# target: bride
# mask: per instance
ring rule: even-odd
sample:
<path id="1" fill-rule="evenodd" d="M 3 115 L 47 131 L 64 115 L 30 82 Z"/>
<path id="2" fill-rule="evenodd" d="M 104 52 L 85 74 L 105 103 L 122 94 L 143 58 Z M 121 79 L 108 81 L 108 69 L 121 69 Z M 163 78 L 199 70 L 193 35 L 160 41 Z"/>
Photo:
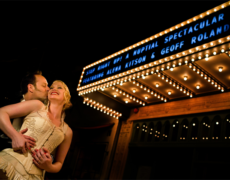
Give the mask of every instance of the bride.
<path id="1" fill-rule="evenodd" d="M 52 173 L 57 173 L 61 169 L 70 146 L 72 139 L 72 130 L 64 121 L 64 117 L 65 115 L 64 110 L 71 106 L 69 90 L 65 83 L 59 80 L 55 80 L 51 86 L 48 95 L 49 104 L 46 107 L 40 100 L 34 100 L 26 101 L 0 108 L 0 128 L 6 135 L 12 139 L 12 144 L 15 147 L 21 147 L 22 153 L 16 152 L 11 148 L 0 151 L 0 179 L 5 178 L 11 180 L 43 180 L 45 171 Z M 25 115 L 24 122 L 21 129 L 29 128 L 25 135 L 35 138 L 36 142 L 34 149 L 26 149 L 25 144 L 26 142 L 22 135 L 14 129 L 10 121 L 10 118 L 24 117 Z M 47 157 L 43 149 L 52 153 L 56 148 L 55 163 L 52 164 L 52 161 L 47 161 L 43 164 L 43 159 Z"/>

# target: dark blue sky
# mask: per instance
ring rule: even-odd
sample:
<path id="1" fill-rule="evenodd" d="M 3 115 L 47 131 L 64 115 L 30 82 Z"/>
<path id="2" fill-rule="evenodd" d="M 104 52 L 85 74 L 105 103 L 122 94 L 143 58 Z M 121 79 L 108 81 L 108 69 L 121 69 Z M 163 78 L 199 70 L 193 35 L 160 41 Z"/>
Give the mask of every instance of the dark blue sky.
<path id="1" fill-rule="evenodd" d="M 226 1 L 111 1 L 95 1 L 41 2 L 26 2 L 1 2 L 1 34 L 0 38 L 1 48 L 0 60 L 1 66 L 1 70 L 0 74 L 3 86 L 1 90 L 1 99 L 6 96 L 11 97 L 16 96 L 19 90 L 19 84 L 20 80 L 26 71 L 34 69 L 41 69 L 51 85 L 52 80 L 59 79 L 64 80 L 75 92 L 78 82 L 79 75 L 83 67 L 89 64 L 146 38 L 183 21 L 214 7 Z"/>

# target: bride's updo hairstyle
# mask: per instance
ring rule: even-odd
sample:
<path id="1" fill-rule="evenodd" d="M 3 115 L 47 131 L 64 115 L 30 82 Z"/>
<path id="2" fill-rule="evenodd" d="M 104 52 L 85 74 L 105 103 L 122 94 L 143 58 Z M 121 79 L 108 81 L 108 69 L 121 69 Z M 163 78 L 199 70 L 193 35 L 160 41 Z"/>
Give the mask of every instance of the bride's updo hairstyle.
<path id="1" fill-rule="evenodd" d="M 70 92 L 67 86 L 63 81 L 59 80 L 56 80 L 52 83 L 59 82 L 63 85 L 65 92 L 64 93 L 65 103 L 63 107 L 63 111 L 64 111 L 72 106 L 72 102 L 71 104 L 70 99 L 71 97 Z"/>

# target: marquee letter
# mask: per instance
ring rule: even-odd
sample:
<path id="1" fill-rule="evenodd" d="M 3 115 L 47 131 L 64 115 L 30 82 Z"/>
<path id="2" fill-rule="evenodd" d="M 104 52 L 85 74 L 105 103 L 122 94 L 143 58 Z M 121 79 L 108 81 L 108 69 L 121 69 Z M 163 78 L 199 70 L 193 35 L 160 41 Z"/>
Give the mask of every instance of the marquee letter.
<path id="1" fill-rule="evenodd" d="M 184 35 L 186 35 L 187 28 L 185 29 L 184 30 Z"/>
<path id="2" fill-rule="evenodd" d="M 209 37 L 215 36 L 215 33 L 213 29 L 212 30 Z"/>
<path id="3" fill-rule="evenodd" d="M 209 21 L 210 20 L 206 20 L 206 26 L 210 26 Z"/>
<path id="4" fill-rule="evenodd" d="M 207 34 L 205 31 L 204 35 L 204 39 L 208 39 Z"/>
<path id="5" fill-rule="evenodd" d="M 193 32 L 192 25 L 189 29 L 188 34 Z"/>
<path id="6" fill-rule="evenodd" d="M 154 59 L 155 57 L 155 52 L 153 52 L 151 56 L 151 59 Z"/>
<path id="7" fill-rule="evenodd" d="M 184 41 L 181 41 L 180 44 L 180 48 L 184 45 Z"/>
<path id="8" fill-rule="evenodd" d="M 216 35 L 223 33 L 222 32 L 222 26 L 218 27 L 217 28 Z"/>
<path id="9" fill-rule="evenodd" d="M 211 24 L 216 23 L 217 23 L 217 20 L 215 16 L 214 16 Z"/>
<path id="10" fill-rule="evenodd" d="M 136 50 L 134 50 L 133 55 L 134 57 L 136 54 Z"/>
<path id="11" fill-rule="evenodd" d="M 178 37 L 182 37 L 181 33 L 184 32 L 182 30 L 178 33 Z"/>
<path id="12" fill-rule="evenodd" d="M 201 22 L 200 23 L 200 29 L 203 29 L 205 25 L 205 21 Z"/>
<path id="13" fill-rule="evenodd" d="M 165 53 L 165 49 L 164 47 L 161 51 L 161 55 L 164 55 Z"/>
<path id="14" fill-rule="evenodd" d="M 125 68 L 128 68 L 128 63 L 126 63 L 125 66 Z"/>
<path id="15" fill-rule="evenodd" d="M 163 43 L 167 43 L 168 41 L 168 37 L 169 36 L 165 37 L 165 42 Z"/>
<path id="16" fill-rule="evenodd" d="M 198 30 L 197 26 L 200 24 L 197 24 L 194 26 L 194 30 L 197 31 L 198 31 Z"/>
<path id="17" fill-rule="evenodd" d="M 219 14 L 218 22 L 219 21 L 224 20 L 223 16 L 224 18 L 224 14 L 222 13 L 223 14 Z"/>
<path id="18" fill-rule="evenodd" d="M 198 41 L 204 40 L 203 39 L 203 34 L 200 34 L 198 37 Z"/>
<path id="19" fill-rule="evenodd" d="M 173 35 L 170 35 L 169 38 L 169 43 L 173 37 Z"/>
<path id="20" fill-rule="evenodd" d="M 227 25 L 224 25 L 224 32 L 228 31 L 229 29 L 229 24 L 225 24 Z"/>
<path id="21" fill-rule="evenodd" d="M 179 43 L 176 43 L 175 48 L 176 51 L 179 46 Z"/>
<path id="22" fill-rule="evenodd" d="M 128 59 L 129 58 L 129 54 L 128 52 L 125 59 Z"/>
<path id="23" fill-rule="evenodd" d="M 191 43 L 192 44 L 196 43 L 196 36 L 194 36 L 193 38 L 192 36 Z"/>

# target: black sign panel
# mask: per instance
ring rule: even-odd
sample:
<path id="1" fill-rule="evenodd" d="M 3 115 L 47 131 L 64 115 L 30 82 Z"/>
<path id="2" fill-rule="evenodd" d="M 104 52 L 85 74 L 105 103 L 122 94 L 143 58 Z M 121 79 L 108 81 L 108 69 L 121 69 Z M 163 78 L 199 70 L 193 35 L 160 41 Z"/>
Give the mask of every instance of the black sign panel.
<path id="1" fill-rule="evenodd" d="M 230 29 L 229 30 L 230 22 L 230 8 L 229 6 L 212 14 L 203 18 L 181 27 L 171 32 L 154 39 L 144 44 L 130 50 L 114 58 L 103 62 L 97 65 L 85 70 L 81 84 L 83 86 L 94 82 L 126 71 L 168 56 L 203 44 L 220 38 L 229 35 Z"/>

